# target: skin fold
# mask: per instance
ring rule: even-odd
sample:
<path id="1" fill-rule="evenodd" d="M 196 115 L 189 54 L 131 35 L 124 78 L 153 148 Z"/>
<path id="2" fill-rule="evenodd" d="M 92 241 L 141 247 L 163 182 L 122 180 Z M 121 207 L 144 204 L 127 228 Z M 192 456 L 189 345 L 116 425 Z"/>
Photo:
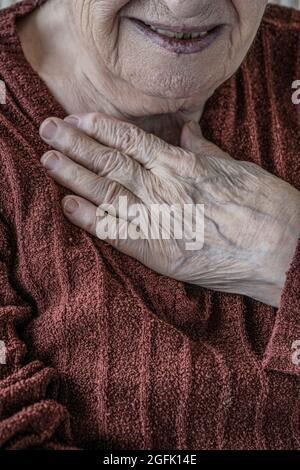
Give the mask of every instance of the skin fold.
<path id="1" fill-rule="evenodd" d="M 106 240 L 120 250 L 136 258 L 149 267 L 163 274 L 186 282 L 221 291 L 247 295 L 278 308 L 285 277 L 300 235 L 300 193 L 294 188 L 254 164 L 237 161 L 203 138 L 198 123 L 207 99 L 212 96 L 217 87 L 232 75 L 241 64 L 256 34 L 267 2 L 260 0 L 187 0 L 67 0 L 63 2 L 50 0 L 19 24 L 19 32 L 25 55 L 55 97 L 72 117 L 64 121 L 51 117 L 41 125 L 41 137 L 54 149 L 42 157 L 42 163 L 57 182 L 76 194 L 63 200 L 63 210 L 71 222 L 97 236 L 102 222 L 96 209 L 108 203 L 116 206 L 119 196 L 127 196 L 130 205 L 140 202 L 148 214 L 151 204 L 204 204 L 205 229 L 203 249 L 189 251 L 179 240 Z M 162 23 L 170 26 L 181 25 L 192 27 L 224 23 L 222 35 L 204 51 L 188 55 L 172 53 L 152 43 L 132 26 L 127 17 L 138 18 L 145 22 Z M 111 223 L 116 218 L 125 226 L 131 222 L 128 213 L 110 213 Z"/>

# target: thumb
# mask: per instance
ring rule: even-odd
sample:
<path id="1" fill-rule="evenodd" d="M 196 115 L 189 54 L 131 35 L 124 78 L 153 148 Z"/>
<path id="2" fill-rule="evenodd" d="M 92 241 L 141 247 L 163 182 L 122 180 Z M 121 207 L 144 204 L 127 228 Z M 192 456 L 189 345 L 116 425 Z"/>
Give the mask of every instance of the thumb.
<path id="1" fill-rule="evenodd" d="M 199 153 L 203 145 L 203 140 L 204 140 L 201 129 L 198 123 L 194 121 L 190 121 L 184 125 L 182 130 L 181 137 L 181 147 L 186 150 L 192 151 L 194 153 Z"/>
<path id="2" fill-rule="evenodd" d="M 181 137 L 181 148 L 203 156 L 206 155 L 211 155 L 219 158 L 226 159 L 232 159 L 229 154 L 228 154 L 222 150 L 213 143 L 204 138 L 199 124 L 194 121 L 190 121 L 189 123 L 185 124 L 182 130 Z"/>

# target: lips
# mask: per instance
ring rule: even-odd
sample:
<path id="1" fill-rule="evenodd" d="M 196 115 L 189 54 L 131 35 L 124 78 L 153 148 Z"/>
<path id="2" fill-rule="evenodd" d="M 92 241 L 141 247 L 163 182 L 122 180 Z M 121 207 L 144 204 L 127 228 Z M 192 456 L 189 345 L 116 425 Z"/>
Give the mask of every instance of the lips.
<path id="1" fill-rule="evenodd" d="M 202 31 L 204 32 L 196 31 L 191 31 L 187 32 L 181 31 L 172 31 L 168 29 L 165 29 L 157 27 L 153 25 L 149 25 L 145 25 L 148 26 L 155 32 L 163 36 L 168 37 L 175 39 L 182 39 L 186 40 L 197 39 L 205 37 L 208 33 L 208 31 Z"/>
<path id="2" fill-rule="evenodd" d="M 147 24 L 138 19 L 132 18 L 128 18 L 134 25 L 137 29 L 157 45 L 177 54 L 190 54 L 200 52 L 208 47 L 217 39 L 224 29 L 224 25 L 215 25 L 199 28 L 198 29 L 194 28 L 168 26 L 156 24 Z"/>

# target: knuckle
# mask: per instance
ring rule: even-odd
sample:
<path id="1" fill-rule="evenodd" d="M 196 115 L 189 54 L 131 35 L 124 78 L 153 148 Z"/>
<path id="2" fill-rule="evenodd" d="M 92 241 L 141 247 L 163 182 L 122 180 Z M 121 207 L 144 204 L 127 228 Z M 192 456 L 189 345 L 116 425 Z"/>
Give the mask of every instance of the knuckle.
<path id="1" fill-rule="evenodd" d="M 130 145 L 132 133 L 131 128 L 127 126 L 125 127 L 121 127 L 117 129 L 116 136 L 117 146 L 119 146 L 122 148 L 127 148 L 128 145 Z"/>
<path id="2" fill-rule="evenodd" d="M 86 129 L 92 131 L 96 131 L 100 128 L 99 127 L 100 122 L 103 122 L 103 118 L 101 114 L 96 112 L 95 112 L 88 114 L 85 118 L 85 125 Z"/>
<path id="3" fill-rule="evenodd" d="M 104 192 L 105 196 L 103 202 L 106 204 L 113 204 L 116 200 L 116 199 L 122 195 L 122 189 L 118 183 L 108 181 L 104 187 Z"/>
<path id="4" fill-rule="evenodd" d="M 123 148 L 127 150 L 136 147 L 139 141 L 141 136 L 142 130 L 134 126 L 129 125 L 125 125 L 118 128 L 116 134 L 117 146 L 118 146 L 123 149 Z"/>
<path id="5" fill-rule="evenodd" d="M 112 154 L 111 158 L 113 159 L 113 163 L 114 171 L 122 170 L 123 169 L 125 165 L 126 159 L 122 153 L 120 151 L 116 150 L 112 152 Z"/>
<path id="6" fill-rule="evenodd" d="M 80 154 L 83 149 L 83 139 L 78 133 L 73 130 L 70 130 L 67 135 L 67 139 L 66 139 L 64 151 L 69 152 L 75 155 L 76 155 Z"/>
<path id="7" fill-rule="evenodd" d="M 110 149 L 104 149 L 104 150 L 92 152 L 90 156 L 90 167 L 93 172 L 99 175 L 103 175 L 107 170 L 107 162 L 109 158 Z"/>
<path id="8" fill-rule="evenodd" d="M 128 179 L 128 175 L 132 174 L 134 164 L 130 157 L 127 156 L 120 153 L 121 152 L 116 152 L 117 156 L 114 165 L 114 174 L 120 176 L 123 180 L 124 178 Z"/>
<path id="9" fill-rule="evenodd" d="M 122 187 L 118 183 L 113 181 L 109 181 L 108 184 L 103 184 L 103 191 L 99 200 L 101 200 L 101 205 L 103 209 L 116 216 L 119 214 L 119 206 L 120 198 L 127 194 Z"/>
<path id="10" fill-rule="evenodd" d="M 109 150 L 104 150 L 99 157 L 97 158 L 101 160 L 102 175 L 108 175 L 113 173 L 117 173 L 123 166 L 123 161 L 124 159 L 122 154 L 117 150 L 107 149 Z"/>
<path id="11" fill-rule="evenodd" d="M 73 165 L 71 165 L 71 169 L 70 174 L 71 181 L 73 181 L 76 185 L 81 186 L 79 185 L 84 185 L 85 181 L 85 173 L 83 169 L 79 165 L 75 164 Z"/>
<path id="12" fill-rule="evenodd" d="M 103 188 L 99 180 L 94 180 L 89 183 L 88 191 L 92 196 L 92 198 L 96 201 L 100 201 L 103 199 L 103 195 L 104 193 Z"/>

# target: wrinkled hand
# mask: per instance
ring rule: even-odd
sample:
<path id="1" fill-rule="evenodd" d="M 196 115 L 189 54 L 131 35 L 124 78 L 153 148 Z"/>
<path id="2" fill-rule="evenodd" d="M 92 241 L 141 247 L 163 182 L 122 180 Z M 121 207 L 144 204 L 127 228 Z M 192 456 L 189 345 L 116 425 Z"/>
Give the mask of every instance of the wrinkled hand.
<path id="1" fill-rule="evenodd" d="M 181 148 L 172 146 L 134 126 L 102 114 L 95 113 L 70 117 L 63 121 L 53 117 L 41 125 L 41 136 L 55 151 L 46 152 L 41 161 L 53 178 L 78 196 L 68 196 L 63 200 L 64 213 L 72 223 L 109 242 L 119 250 L 137 259 L 155 271 L 182 281 L 221 291 L 246 295 L 271 305 L 278 306 L 287 271 L 300 235 L 300 193 L 288 184 L 251 163 L 236 161 L 213 144 L 203 139 L 199 126 L 193 122 L 184 126 L 181 139 Z M 180 208 L 193 206 L 192 217 L 183 232 L 184 238 L 176 237 L 174 226 L 169 235 L 164 233 L 165 227 L 160 218 L 150 217 L 153 229 L 161 228 L 161 236 L 149 236 L 146 223 L 153 207 L 162 207 L 162 213 L 167 216 L 169 206 L 175 207 L 173 221 L 180 223 Z M 199 231 L 196 243 L 191 243 L 195 228 Z M 140 208 L 139 218 L 134 210 L 137 204 Z M 204 215 L 204 224 L 195 225 Z M 203 230 L 204 243 L 200 243 Z"/>

